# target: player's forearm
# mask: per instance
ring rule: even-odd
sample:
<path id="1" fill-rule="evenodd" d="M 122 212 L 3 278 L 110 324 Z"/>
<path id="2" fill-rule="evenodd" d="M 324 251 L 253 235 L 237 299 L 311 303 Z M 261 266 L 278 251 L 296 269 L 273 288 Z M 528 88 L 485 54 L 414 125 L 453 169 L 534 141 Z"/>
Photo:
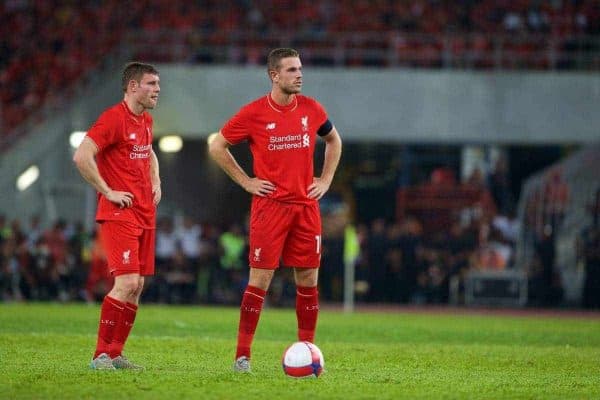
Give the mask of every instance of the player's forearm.
<path id="1" fill-rule="evenodd" d="M 232 180 L 245 189 L 250 178 L 240 166 L 231 153 L 226 147 L 222 147 L 210 146 L 209 153 L 213 159 L 224 171 Z"/>
<path id="2" fill-rule="evenodd" d="M 111 189 L 104 180 L 101 176 L 98 170 L 97 165 L 93 157 L 84 157 L 75 160 L 75 163 L 80 173 L 85 180 L 89 183 L 100 193 L 104 195 L 111 191 Z"/>
<path id="3" fill-rule="evenodd" d="M 331 183 L 340 160 L 342 151 L 342 146 L 341 139 L 335 130 L 331 135 L 333 136 L 327 140 L 325 148 L 324 162 L 321 175 L 321 179 L 327 181 L 325 182 Z"/>
<path id="4" fill-rule="evenodd" d="M 152 149 L 151 153 L 150 164 L 150 171 L 151 183 L 153 186 L 157 186 L 161 184 L 160 176 L 159 171 L 159 165 L 157 157 L 154 151 Z"/>

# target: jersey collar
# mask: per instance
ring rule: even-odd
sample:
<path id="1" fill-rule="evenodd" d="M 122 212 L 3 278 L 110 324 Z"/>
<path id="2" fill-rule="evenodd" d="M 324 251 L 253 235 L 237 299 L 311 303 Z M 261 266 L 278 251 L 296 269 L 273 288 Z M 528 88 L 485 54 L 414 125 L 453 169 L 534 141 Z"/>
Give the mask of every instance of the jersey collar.
<path id="1" fill-rule="evenodd" d="M 129 116 L 137 123 L 140 124 L 143 122 L 144 118 L 144 111 L 142 114 L 138 115 L 132 112 L 125 101 L 124 99 L 121 103 L 121 104 L 126 111 Z"/>
<path id="2" fill-rule="evenodd" d="M 298 105 L 298 99 L 296 95 L 294 95 L 293 101 L 289 104 L 284 106 L 277 104 L 272 97 L 270 93 L 268 93 L 266 97 L 267 97 L 267 101 L 270 107 L 274 110 L 280 113 L 286 113 L 292 111 L 296 109 Z"/>

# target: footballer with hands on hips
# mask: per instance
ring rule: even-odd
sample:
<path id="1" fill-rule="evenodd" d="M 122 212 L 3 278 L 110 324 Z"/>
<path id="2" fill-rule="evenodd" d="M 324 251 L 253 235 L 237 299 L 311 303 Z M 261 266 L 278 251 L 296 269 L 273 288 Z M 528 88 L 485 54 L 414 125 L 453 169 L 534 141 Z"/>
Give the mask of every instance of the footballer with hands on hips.
<path id="1" fill-rule="evenodd" d="M 281 259 L 284 266 L 293 268 L 296 287 L 296 307 L 298 340 L 314 342 L 319 306 L 317 286 L 321 252 L 321 221 L 318 201 L 329 189 L 341 156 L 342 144 L 338 133 L 322 105 L 312 98 L 300 94 L 303 81 L 302 65 L 298 52 L 287 47 L 271 50 L 267 62 L 268 74 L 272 84 L 271 92 L 242 107 L 227 123 L 209 144 L 210 155 L 233 180 L 252 195 L 249 241 L 249 280 L 241 302 L 234 370 L 240 372 L 250 372 L 251 346 L 268 288 Z M 228 148 L 247 140 L 253 157 L 254 177 L 250 177 L 239 165 Z M 325 155 L 321 176 L 314 177 L 313 157 L 317 135 L 325 141 Z"/>
<path id="2" fill-rule="evenodd" d="M 73 159 L 81 175 L 98 193 L 98 203 L 96 219 L 102 244 L 106 252 L 109 270 L 115 278 L 113 287 L 102 301 L 96 348 L 89 367 L 96 370 L 137 369 L 143 368 L 130 361 L 123 353 L 123 348 L 134 324 L 145 277 L 154 274 L 155 226 L 156 208 L 161 199 L 161 187 L 158 160 L 152 148 L 153 134 L 153 120 L 147 110 L 155 108 L 160 93 L 159 74 L 154 66 L 133 61 L 125 66 L 122 77 L 123 100 L 104 111 L 90 129 L 75 153 Z"/>

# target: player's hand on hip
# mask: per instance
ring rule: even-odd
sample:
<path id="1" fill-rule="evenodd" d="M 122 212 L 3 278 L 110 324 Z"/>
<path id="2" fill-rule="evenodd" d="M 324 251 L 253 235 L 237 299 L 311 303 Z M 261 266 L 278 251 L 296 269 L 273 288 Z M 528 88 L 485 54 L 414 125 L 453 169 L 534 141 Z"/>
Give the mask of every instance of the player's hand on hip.
<path id="1" fill-rule="evenodd" d="M 132 193 L 120 191 L 111 190 L 104 195 L 108 200 L 117 205 L 121 208 L 127 208 L 132 206 L 133 201 L 134 197 Z"/>
<path id="2" fill-rule="evenodd" d="M 331 182 L 328 182 L 319 177 L 315 177 L 312 184 L 308 188 L 308 197 L 312 199 L 320 200 L 328 190 Z"/>
<path id="3" fill-rule="evenodd" d="M 153 203 L 156 207 L 159 204 L 162 196 L 162 193 L 160 184 L 156 185 L 153 185 L 152 191 L 153 197 Z"/>
<path id="4" fill-rule="evenodd" d="M 276 188 L 274 184 L 268 181 L 257 178 L 251 178 L 248 182 L 244 187 L 245 190 L 251 194 L 256 195 L 263 197 L 267 196 L 273 193 Z"/>

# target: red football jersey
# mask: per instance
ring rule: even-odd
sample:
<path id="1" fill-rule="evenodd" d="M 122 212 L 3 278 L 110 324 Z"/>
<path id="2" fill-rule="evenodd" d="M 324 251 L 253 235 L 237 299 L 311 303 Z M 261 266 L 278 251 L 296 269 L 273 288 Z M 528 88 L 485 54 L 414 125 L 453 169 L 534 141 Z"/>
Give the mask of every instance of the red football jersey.
<path id="1" fill-rule="evenodd" d="M 225 124 L 220 132 L 230 144 L 235 144 L 248 140 L 253 159 L 253 169 L 255 177 L 272 182 L 276 187 L 275 192 L 268 197 L 278 201 L 294 203 L 307 203 L 315 200 L 307 197 L 308 187 L 313 181 L 313 158 L 317 130 L 327 121 L 326 111 L 315 99 L 297 94 L 294 101 L 286 106 L 279 106 L 268 94 L 245 106 Z"/>
<path id="2" fill-rule="evenodd" d="M 131 222 L 145 229 L 151 229 L 155 227 L 155 220 L 156 208 L 153 203 L 152 189 L 150 175 L 150 161 L 152 146 L 152 117 L 147 111 L 138 116 L 131 111 L 124 101 L 104 111 L 86 135 L 95 142 L 99 149 L 96 160 L 100 174 L 112 190 L 131 192 L 134 196 L 131 208 L 121 208 L 108 200 L 103 195 L 99 194 L 96 221 L 114 220 Z"/>

